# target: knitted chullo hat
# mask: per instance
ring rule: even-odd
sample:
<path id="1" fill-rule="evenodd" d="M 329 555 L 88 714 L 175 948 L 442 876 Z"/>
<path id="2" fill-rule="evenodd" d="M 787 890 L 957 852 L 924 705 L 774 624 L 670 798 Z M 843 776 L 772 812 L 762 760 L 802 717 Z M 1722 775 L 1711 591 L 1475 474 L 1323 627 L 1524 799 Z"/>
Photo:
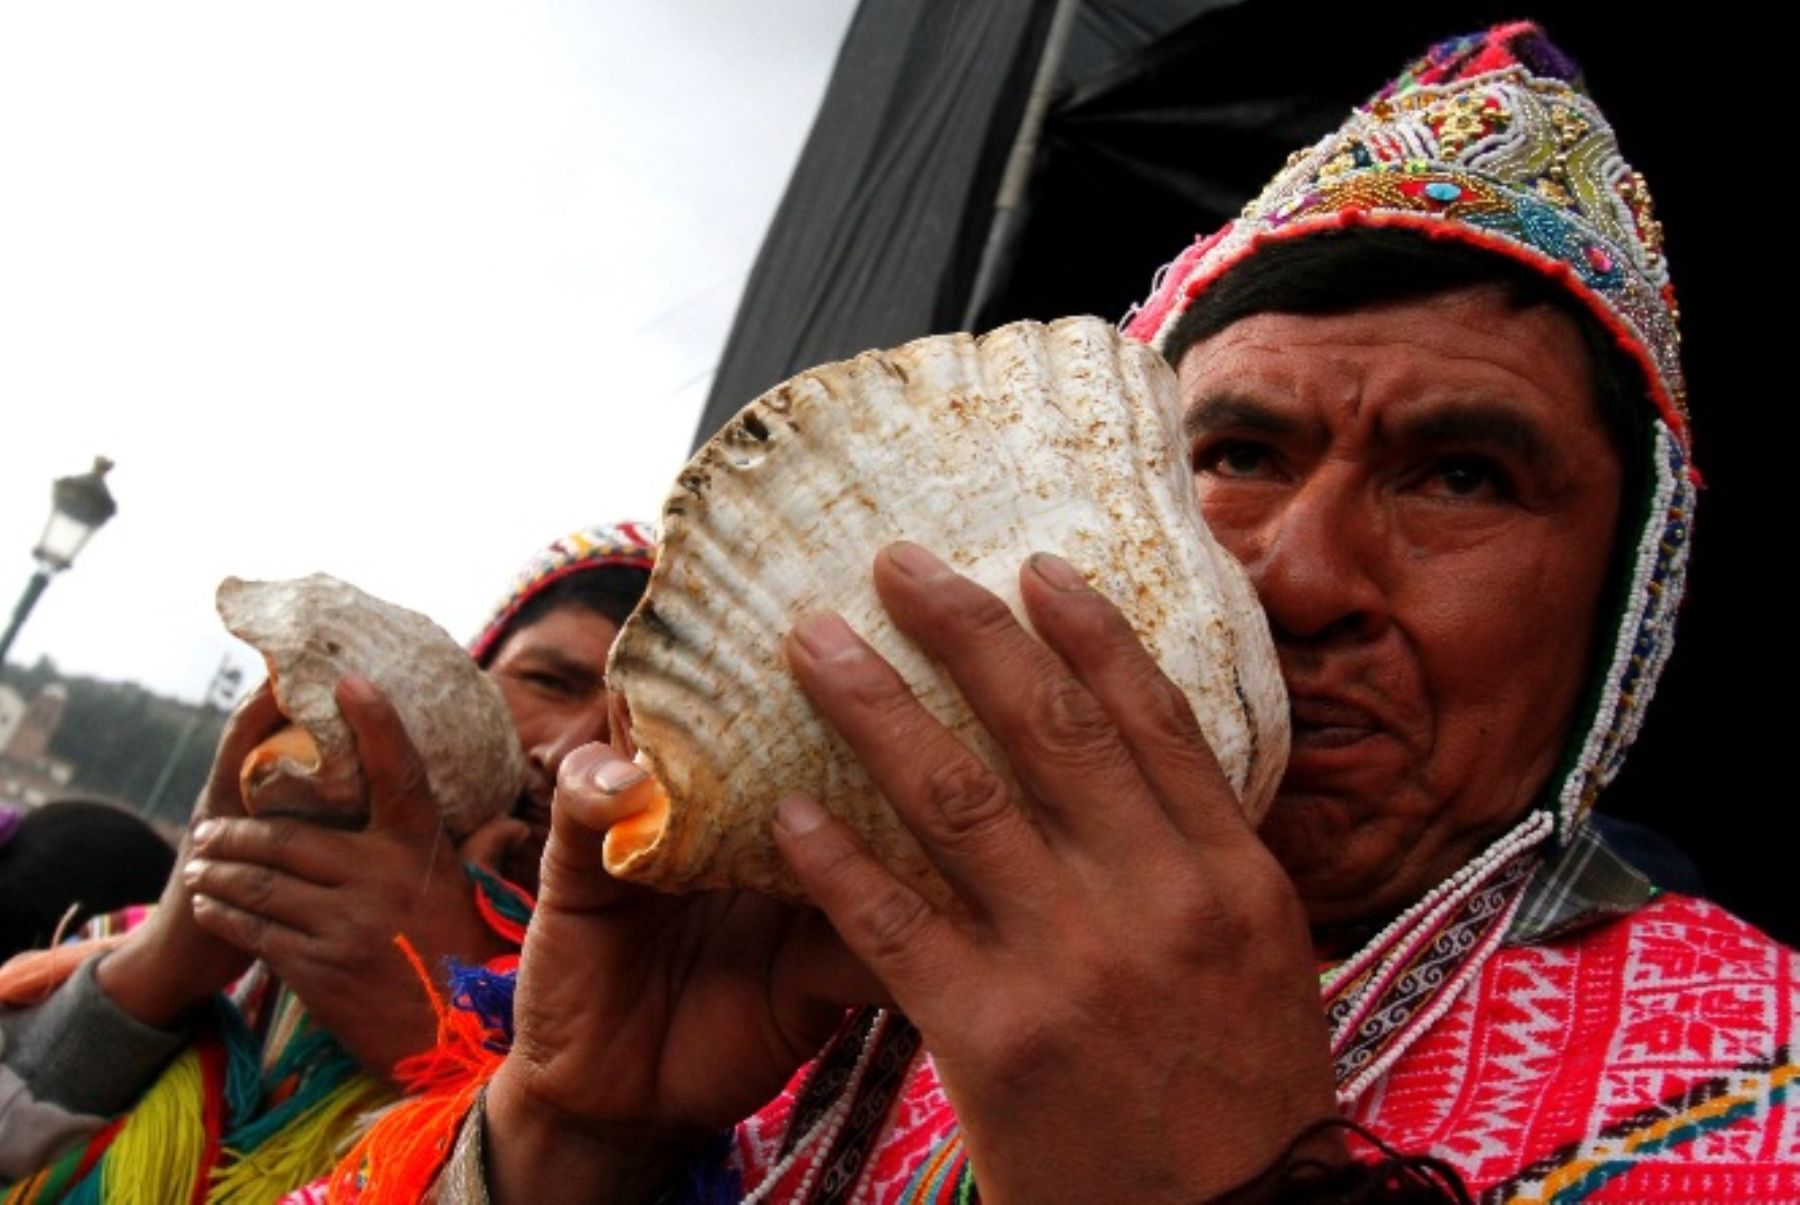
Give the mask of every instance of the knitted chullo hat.
<path id="1" fill-rule="evenodd" d="M 469 648 L 476 661 L 485 666 L 523 607 L 552 584 L 572 575 L 610 568 L 652 569 L 656 548 L 652 526 L 630 521 L 581 529 L 556 540 L 527 563 Z"/>
<path id="2" fill-rule="evenodd" d="M 1642 369 L 1654 415 L 1648 497 L 1624 502 L 1643 507 L 1628 556 L 1630 577 L 1604 665 L 1548 803 L 1566 836 L 1621 764 L 1672 645 L 1673 620 L 1682 589 L 1696 481 L 1691 465 L 1677 310 L 1646 183 L 1621 157 L 1612 128 L 1581 86 L 1576 66 L 1532 23 L 1519 22 L 1438 44 L 1319 143 L 1296 153 L 1238 219 L 1192 246 L 1159 273 L 1150 298 L 1125 318 L 1125 332 L 1161 350 L 1194 300 L 1234 267 L 1270 244 L 1355 228 L 1397 228 L 1468 244 L 1514 261 L 1554 281 L 1580 301 Z"/>

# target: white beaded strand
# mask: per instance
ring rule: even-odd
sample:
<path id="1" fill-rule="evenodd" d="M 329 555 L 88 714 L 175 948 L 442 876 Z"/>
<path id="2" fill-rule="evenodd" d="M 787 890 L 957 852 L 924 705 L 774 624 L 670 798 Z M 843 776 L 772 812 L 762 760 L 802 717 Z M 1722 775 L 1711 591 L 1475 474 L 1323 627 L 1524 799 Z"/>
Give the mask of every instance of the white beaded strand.
<path id="1" fill-rule="evenodd" d="M 1687 542 L 1668 562 L 1662 595 L 1654 595 L 1649 587 L 1661 561 L 1672 506 L 1679 506 L 1687 523 L 1692 512 L 1692 491 L 1678 469 L 1680 458 L 1670 432 L 1657 422 L 1652 456 L 1656 480 L 1643 531 L 1639 534 L 1627 604 L 1605 677 L 1603 695 L 1575 766 L 1559 791 L 1558 822 L 1565 836 L 1572 832 L 1588 781 L 1611 777 L 1607 764 L 1616 750 L 1627 747 L 1635 736 L 1650 690 L 1673 646 L 1669 632 L 1676 608 L 1670 594 L 1677 593 L 1686 562 Z M 1623 716 L 1622 681 L 1646 629 L 1656 632 L 1655 649 L 1640 673 L 1642 685 L 1638 696 Z"/>
<path id="2" fill-rule="evenodd" d="M 846 1084 L 832 1103 L 788 1153 L 773 1166 L 757 1189 L 742 1198 L 742 1205 L 757 1205 L 766 1200 L 799 1160 L 817 1145 L 823 1151 L 828 1151 L 845 1124 L 879 1039 L 886 1029 L 891 1014 L 882 1009 L 865 1039 Z M 819 1172 L 819 1160 L 815 1159 L 804 1174 L 792 1199 L 805 1201 Z"/>

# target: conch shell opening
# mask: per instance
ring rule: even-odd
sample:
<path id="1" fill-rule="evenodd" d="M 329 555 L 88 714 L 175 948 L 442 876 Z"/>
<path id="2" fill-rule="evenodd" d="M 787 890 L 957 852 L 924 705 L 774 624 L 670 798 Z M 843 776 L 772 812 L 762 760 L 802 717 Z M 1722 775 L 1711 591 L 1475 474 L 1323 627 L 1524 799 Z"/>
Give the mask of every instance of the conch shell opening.
<path id="1" fill-rule="evenodd" d="M 606 834 L 603 850 L 604 863 L 611 872 L 628 878 L 634 860 L 652 850 L 665 833 L 669 817 L 670 801 L 667 793 L 653 777 L 640 788 L 645 809 L 614 824 Z"/>
<path id="2" fill-rule="evenodd" d="M 265 796 L 276 789 L 274 783 L 295 779 L 312 779 L 321 768 L 322 754 L 312 735 L 303 728 L 289 724 L 255 747 L 244 759 L 239 774 L 241 795 L 246 800 L 258 800 L 260 810 L 269 810 L 273 801 Z"/>
<path id="3" fill-rule="evenodd" d="M 1180 438 L 1180 403 L 1172 371 L 1152 350 L 1125 339 L 1101 319 L 1073 318 L 1051 324 L 1017 323 L 981 337 L 939 336 L 805 372 L 754 400 L 682 472 L 663 512 L 662 546 L 647 594 L 614 643 L 607 678 L 631 718 L 625 745 L 658 783 L 645 810 L 610 830 L 604 859 L 611 874 L 669 891 L 740 887 L 805 900 L 769 835 L 775 803 L 788 793 L 809 793 L 854 827 L 877 858 L 935 902 L 950 901 L 950 889 L 847 746 L 805 699 L 787 668 L 780 641 L 800 615 L 834 609 L 902 675 L 922 705 L 997 773 L 1012 779 L 1004 753 L 975 718 L 947 673 L 894 628 L 874 592 L 870 574 L 875 552 L 898 538 L 920 542 L 1024 615 L 1017 574 L 1031 552 L 1058 552 L 1119 607 L 1166 674 L 1182 689 L 1247 816 L 1260 819 L 1284 769 L 1289 736 L 1286 698 L 1266 621 L 1243 570 L 1216 544 L 1201 520 Z"/>

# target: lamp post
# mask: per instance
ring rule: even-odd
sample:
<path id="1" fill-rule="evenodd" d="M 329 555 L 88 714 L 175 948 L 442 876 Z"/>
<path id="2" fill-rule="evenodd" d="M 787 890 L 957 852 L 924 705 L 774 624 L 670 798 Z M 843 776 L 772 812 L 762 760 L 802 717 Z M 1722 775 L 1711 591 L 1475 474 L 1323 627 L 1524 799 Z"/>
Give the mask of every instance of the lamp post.
<path id="1" fill-rule="evenodd" d="M 52 485 L 52 511 L 33 554 L 38 565 L 15 607 L 11 620 L 0 639 L 0 664 L 4 663 L 14 638 L 54 574 L 69 568 L 88 540 L 116 511 L 116 504 L 103 479 L 114 463 L 105 457 L 96 457 L 92 469 L 86 474 L 61 478 Z"/>

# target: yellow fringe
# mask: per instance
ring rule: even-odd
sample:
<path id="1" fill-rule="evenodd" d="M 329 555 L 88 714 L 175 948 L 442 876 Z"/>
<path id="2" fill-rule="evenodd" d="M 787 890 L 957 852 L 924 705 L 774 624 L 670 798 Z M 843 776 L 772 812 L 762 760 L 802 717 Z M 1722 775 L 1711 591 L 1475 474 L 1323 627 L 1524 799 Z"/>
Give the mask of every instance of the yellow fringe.
<path id="1" fill-rule="evenodd" d="M 252 1152 L 244 1153 L 227 1149 L 212 1178 L 207 1199 L 213 1205 L 265 1205 L 328 1174 L 349 1143 L 363 1114 L 389 1102 L 394 1094 L 380 1082 L 366 1073 L 357 1073 Z"/>
<path id="2" fill-rule="evenodd" d="M 200 1058 L 191 1048 L 179 1055 L 138 1103 L 106 1151 L 101 1164 L 101 1199 L 109 1205 L 169 1205 L 191 1201 L 206 1144 L 202 1107 L 203 1085 Z"/>
<path id="3" fill-rule="evenodd" d="M 203 1086 L 199 1055 L 191 1048 L 182 1052 L 138 1102 L 109 1146 L 100 1165 L 100 1199 L 108 1205 L 184 1205 L 193 1198 L 206 1143 L 202 1108 Z M 214 1171 L 205 1200 L 214 1205 L 270 1205 L 292 1191 L 327 1175 L 349 1144 L 363 1115 L 393 1100 L 393 1092 L 369 1074 L 361 1073 L 348 1079 L 256 1150 L 247 1154 L 227 1149 Z"/>

